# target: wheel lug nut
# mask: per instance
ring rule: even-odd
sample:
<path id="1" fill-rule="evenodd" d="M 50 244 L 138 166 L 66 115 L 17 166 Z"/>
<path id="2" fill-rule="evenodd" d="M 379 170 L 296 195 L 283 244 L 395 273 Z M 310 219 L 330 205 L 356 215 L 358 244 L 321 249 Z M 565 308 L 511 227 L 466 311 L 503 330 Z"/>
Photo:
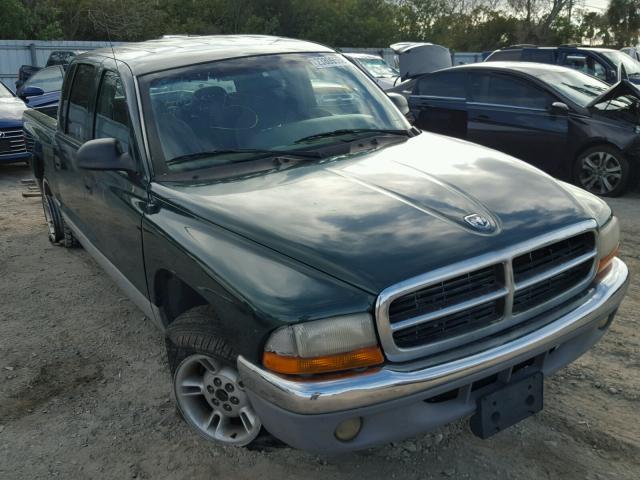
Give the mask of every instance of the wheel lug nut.
<path id="1" fill-rule="evenodd" d="M 219 401 L 217 399 L 213 399 L 212 402 L 215 406 L 219 406 Z"/>
<path id="2" fill-rule="evenodd" d="M 214 385 L 218 387 L 222 385 L 222 381 L 218 378 L 215 378 L 213 384 L 214 382 Z"/>
<path id="3" fill-rule="evenodd" d="M 209 384 L 206 388 L 208 392 L 208 393 L 213 394 L 214 390 L 214 388 L 210 385 Z"/>
<path id="4" fill-rule="evenodd" d="M 239 399 L 237 397 L 233 396 L 230 399 L 231 403 L 235 405 L 239 404 Z"/>
<path id="5" fill-rule="evenodd" d="M 232 407 L 228 404 L 225 403 L 223 406 L 224 410 L 229 411 L 231 411 Z"/>
<path id="6" fill-rule="evenodd" d="M 234 391 L 234 387 L 231 383 L 227 383 L 225 386 L 225 390 L 228 392 L 232 392 Z"/>

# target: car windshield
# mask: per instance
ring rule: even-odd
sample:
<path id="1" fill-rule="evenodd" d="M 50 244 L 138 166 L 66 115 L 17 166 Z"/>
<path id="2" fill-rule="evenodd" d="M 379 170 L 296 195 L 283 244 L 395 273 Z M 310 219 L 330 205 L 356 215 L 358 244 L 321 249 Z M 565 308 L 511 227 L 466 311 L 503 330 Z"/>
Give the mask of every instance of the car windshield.
<path id="1" fill-rule="evenodd" d="M 577 71 L 566 69 L 568 70 L 546 72 L 537 76 L 551 87 L 577 104 L 583 107 L 587 105 L 595 98 L 611 87 L 604 82 L 593 77 Z"/>
<path id="2" fill-rule="evenodd" d="M 0 82 L 0 98 L 13 98 L 13 95 L 9 90 L 4 84 Z"/>
<path id="3" fill-rule="evenodd" d="M 602 51 L 601 53 L 615 64 L 619 68 L 622 63 L 628 76 L 640 76 L 640 63 L 635 60 L 628 55 L 622 52 L 618 51 Z"/>
<path id="4" fill-rule="evenodd" d="M 399 72 L 386 63 L 382 58 L 358 58 L 358 60 L 365 68 L 371 75 L 377 78 L 386 78 L 399 76 Z"/>
<path id="5" fill-rule="evenodd" d="M 309 159 L 323 147 L 357 138 L 376 135 L 406 135 L 410 125 L 385 94 L 381 91 L 357 68 L 340 55 L 331 53 L 303 53 L 259 56 L 231 59 L 150 74 L 143 77 L 142 94 L 152 154 L 157 170 L 166 173 L 212 167 L 250 159 L 273 152 L 305 155 Z"/>

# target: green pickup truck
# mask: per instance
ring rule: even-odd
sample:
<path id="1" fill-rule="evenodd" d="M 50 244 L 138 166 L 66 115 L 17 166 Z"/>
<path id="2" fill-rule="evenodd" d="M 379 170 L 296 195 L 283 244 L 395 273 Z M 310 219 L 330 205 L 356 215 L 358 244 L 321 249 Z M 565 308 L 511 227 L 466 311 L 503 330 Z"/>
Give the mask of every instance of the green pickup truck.
<path id="1" fill-rule="evenodd" d="M 605 334 L 629 285 L 627 266 L 617 257 L 619 222 L 602 200 L 504 154 L 457 139 L 418 131 L 406 121 L 406 100 L 386 93 L 340 53 L 315 43 L 266 36 L 223 36 L 215 37 L 174 37 L 89 52 L 76 57 L 66 73 L 57 121 L 33 110 L 24 113 L 25 128 L 33 141 L 34 167 L 41 185 L 50 241 L 69 247 L 81 245 L 164 332 L 176 405 L 187 423 L 204 438 L 230 445 L 249 445 L 264 429 L 294 447 L 321 452 L 349 451 L 413 436 L 470 415 L 472 430 L 483 439 L 541 410 L 544 379 L 581 355 Z"/>

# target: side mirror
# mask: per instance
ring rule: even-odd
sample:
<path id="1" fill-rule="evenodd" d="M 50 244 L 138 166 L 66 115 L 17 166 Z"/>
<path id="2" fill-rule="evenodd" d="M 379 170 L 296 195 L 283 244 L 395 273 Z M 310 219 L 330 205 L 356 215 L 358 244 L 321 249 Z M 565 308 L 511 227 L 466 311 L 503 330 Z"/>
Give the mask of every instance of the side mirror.
<path id="1" fill-rule="evenodd" d="M 43 95 L 45 93 L 43 89 L 39 87 L 33 86 L 29 86 L 22 88 L 22 89 L 20 93 L 20 98 L 24 99 L 30 97 Z"/>
<path id="2" fill-rule="evenodd" d="M 127 152 L 122 152 L 119 142 L 114 138 L 102 138 L 88 141 L 81 146 L 77 152 L 77 159 L 78 167 L 89 170 L 117 171 L 136 172 L 136 164 Z"/>
<path id="3" fill-rule="evenodd" d="M 404 116 L 409 115 L 410 111 L 407 99 L 402 95 L 398 93 L 392 93 L 394 92 L 386 94 L 400 111 Z"/>
<path id="4" fill-rule="evenodd" d="M 565 103 L 561 102 L 553 102 L 550 107 L 550 111 L 552 114 L 559 115 L 566 115 L 568 114 L 570 110 L 568 106 Z"/>

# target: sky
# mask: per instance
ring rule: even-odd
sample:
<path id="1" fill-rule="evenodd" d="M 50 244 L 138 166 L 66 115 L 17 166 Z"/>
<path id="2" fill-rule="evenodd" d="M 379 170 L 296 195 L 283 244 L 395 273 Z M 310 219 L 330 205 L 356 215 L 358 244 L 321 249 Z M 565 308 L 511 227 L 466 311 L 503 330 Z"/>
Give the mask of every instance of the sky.
<path id="1" fill-rule="evenodd" d="M 584 0 L 584 4 L 587 9 L 596 11 L 601 12 L 605 11 L 608 5 L 609 1 L 610 0 Z"/>

